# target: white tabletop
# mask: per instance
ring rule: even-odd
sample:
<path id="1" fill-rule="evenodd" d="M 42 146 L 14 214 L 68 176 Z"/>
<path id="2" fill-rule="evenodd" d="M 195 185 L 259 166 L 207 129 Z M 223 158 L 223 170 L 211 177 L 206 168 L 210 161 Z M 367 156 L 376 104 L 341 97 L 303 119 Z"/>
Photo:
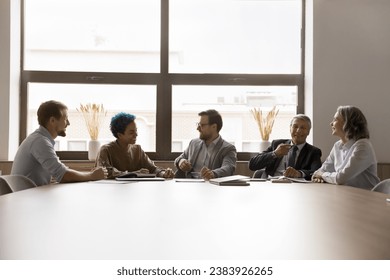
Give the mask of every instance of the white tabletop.
<path id="1" fill-rule="evenodd" d="M 0 196 L 0 259 L 242 259 L 390 259 L 390 203 L 386 202 L 387 195 L 350 187 L 309 183 L 276 184 L 268 182 L 251 182 L 250 187 L 218 186 L 207 183 L 181 183 L 170 180 L 163 182 L 143 182 L 126 184 L 94 182 L 45 186 Z"/>

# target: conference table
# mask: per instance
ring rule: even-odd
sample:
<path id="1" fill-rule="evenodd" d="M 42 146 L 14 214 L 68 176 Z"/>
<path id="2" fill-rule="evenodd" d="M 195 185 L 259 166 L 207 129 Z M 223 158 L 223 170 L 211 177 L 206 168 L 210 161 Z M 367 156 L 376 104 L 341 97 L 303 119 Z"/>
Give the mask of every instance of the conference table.
<path id="1" fill-rule="evenodd" d="M 91 182 L 48 185 L 0 196 L 0 259 L 81 260 L 207 260 L 295 260 L 390 259 L 390 204 L 386 199 L 389 195 L 346 186 L 311 183 L 292 183 L 250 182 L 250 186 L 219 186 L 199 181 L 179 182 L 173 179 L 160 182 L 120 182 L 107 180 Z"/>

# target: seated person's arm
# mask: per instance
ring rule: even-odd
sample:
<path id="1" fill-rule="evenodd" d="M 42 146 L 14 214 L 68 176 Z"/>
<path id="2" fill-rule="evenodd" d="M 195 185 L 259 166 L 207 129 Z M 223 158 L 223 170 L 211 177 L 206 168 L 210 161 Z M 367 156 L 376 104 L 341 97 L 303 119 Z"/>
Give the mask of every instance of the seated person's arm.
<path id="1" fill-rule="evenodd" d="M 313 152 L 313 156 L 311 160 L 311 165 L 309 170 L 303 169 L 300 171 L 304 173 L 304 175 L 305 179 L 310 180 L 311 177 L 315 171 L 319 169 L 322 165 L 321 159 L 322 153 L 323 152 L 319 149 L 315 149 Z"/>
<path id="2" fill-rule="evenodd" d="M 221 167 L 216 169 L 212 170 L 215 176 L 214 177 L 216 178 L 228 176 L 232 176 L 234 173 L 236 168 L 237 154 L 235 147 L 230 147 L 229 150 L 225 155 L 222 162 Z"/>
<path id="3" fill-rule="evenodd" d="M 321 167 L 322 163 L 321 164 L 321 159 L 322 153 L 320 149 L 316 148 L 314 148 L 309 160 L 308 159 L 308 164 L 310 165 L 303 166 L 303 168 L 299 170 L 296 170 L 300 172 L 299 176 L 289 176 L 285 175 L 285 176 L 290 177 L 302 177 L 306 179 L 306 180 L 310 180 L 313 173 Z"/>
<path id="4" fill-rule="evenodd" d="M 60 182 L 62 183 L 73 182 L 93 181 L 98 180 L 105 179 L 107 176 L 107 172 L 104 168 L 100 167 L 98 167 L 89 172 L 82 172 L 71 169 L 68 169 L 65 173 Z"/>
<path id="5" fill-rule="evenodd" d="M 271 146 L 267 148 L 268 149 L 251 158 L 249 162 L 249 169 L 253 171 L 254 171 L 268 167 L 270 165 L 274 164 L 275 160 L 279 157 L 282 157 L 287 154 L 289 149 L 291 146 L 290 144 L 282 143 L 277 146 L 276 149 L 274 148 L 276 144 L 273 144 L 276 142 L 272 142 Z"/>
<path id="6" fill-rule="evenodd" d="M 95 161 L 95 167 L 102 167 L 106 168 L 108 173 L 107 178 L 109 178 L 111 179 L 116 177 L 120 175 L 126 171 L 121 171 L 114 167 L 111 161 L 108 151 L 103 146 L 100 150 Z"/>
<path id="7" fill-rule="evenodd" d="M 172 169 L 171 168 L 167 168 L 165 169 L 161 169 L 156 175 L 156 176 L 166 178 L 172 178 L 174 177 L 174 173 Z"/>

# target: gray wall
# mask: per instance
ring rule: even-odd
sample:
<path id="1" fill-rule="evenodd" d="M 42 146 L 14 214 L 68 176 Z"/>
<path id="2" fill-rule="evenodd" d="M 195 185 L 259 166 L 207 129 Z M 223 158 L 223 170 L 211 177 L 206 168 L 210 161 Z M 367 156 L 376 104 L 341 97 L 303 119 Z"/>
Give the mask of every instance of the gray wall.
<path id="1" fill-rule="evenodd" d="M 5 160 L 13 158 L 18 146 L 19 140 L 19 101 L 20 57 L 20 14 L 19 10 L 20 4 L 20 0 L 0 0 L 0 160 Z"/>
<path id="2" fill-rule="evenodd" d="M 314 127 L 313 134 L 313 142 L 322 149 L 326 156 L 337 138 L 331 135 L 329 124 L 338 105 L 353 105 L 359 107 L 366 116 L 369 126 L 370 134 L 379 162 L 390 162 L 390 150 L 388 146 L 390 142 L 390 95 L 388 86 L 390 81 L 390 0 L 313 0 L 313 7 L 313 69 L 312 92 L 313 104 L 312 102 Z"/>

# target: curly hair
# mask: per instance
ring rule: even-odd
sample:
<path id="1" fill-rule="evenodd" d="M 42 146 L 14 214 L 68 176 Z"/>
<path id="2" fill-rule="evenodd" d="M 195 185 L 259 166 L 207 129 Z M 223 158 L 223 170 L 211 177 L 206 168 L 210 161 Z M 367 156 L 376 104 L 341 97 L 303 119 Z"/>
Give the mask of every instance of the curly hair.
<path id="1" fill-rule="evenodd" d="M 118 138 L 118 133 L 124 133 L 126 129 L 126 127 L 136 119 L 136 116 L 134 115 L 122 112 L 120 112 L 111 118 L 110 129 L 112 133 L 115 138 Z"/>
<path id="2" fill-rule="evenodd" d="M 343 118 L 344 122 L 343 129 L 348 139 L 358 140 L 364 138 L 369 138 L 369 134 L 367 121 L 364 115 L 359 108 L 352 106 L 339 106 L 337 109 L 337 113 Z"/>

